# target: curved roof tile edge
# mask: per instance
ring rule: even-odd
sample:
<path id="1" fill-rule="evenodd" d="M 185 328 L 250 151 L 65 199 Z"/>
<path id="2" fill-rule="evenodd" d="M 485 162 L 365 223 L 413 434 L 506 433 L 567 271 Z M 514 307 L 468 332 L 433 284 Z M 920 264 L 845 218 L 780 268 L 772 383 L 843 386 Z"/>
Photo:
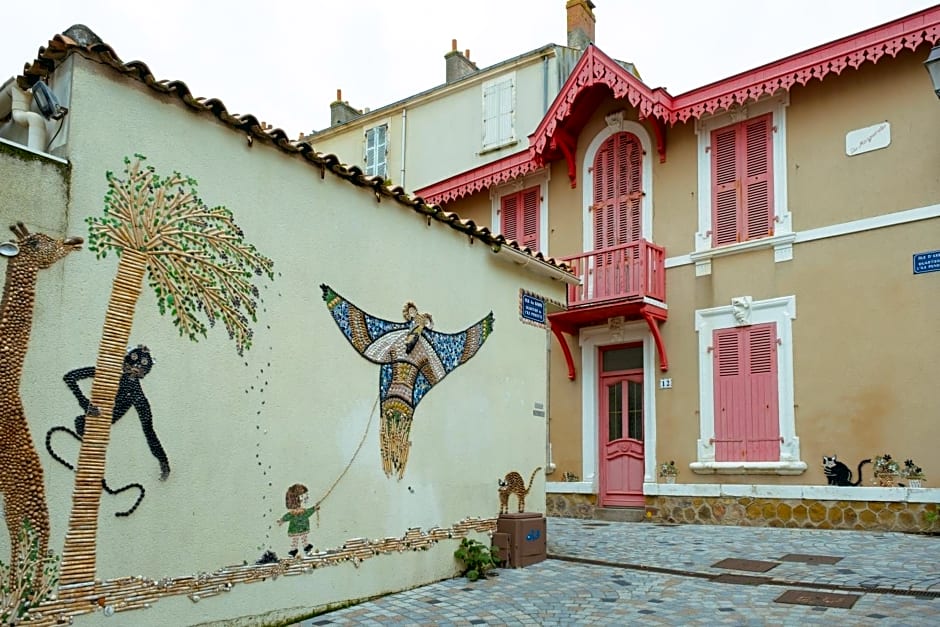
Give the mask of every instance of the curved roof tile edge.
<path id="1" fill-rule="evenodd" d="M 231 114 L 220 99 L 196 97 L 182 80 L 157 80 L 144 61 L 123 62 L 110 45 L 103 43 L 82 45 L 65 35 L 57 34 L 45 46 L 40 48 L 34 61 L 25 64 L 23 72 L 16 80 L 22 88 L 27 89 L 50 74 L 71 54 L 78 54 L 91 61 L 106 65 L 164 95 L 175 95 L 187 108 L 209 113 L 234 130 L 250 134 L 256 138 L 266 141 L 283 152 L 301 157 L 319 169 L 322 179 L 327 170 L 358 187 L 371 187 L 378 203 L 385 197 L 467 235 L 493 246 L 507 246 L 564 272 L 572 272 L 566 263 L 522 247 L 515 241 L 492 233 L 487 227 L 477 227 L 472 220 L 460 218 L 456 213 L 445 211 L 438 204 L 429 204 L 420 196 L 411 196 L 401 186 L 386 184 L 382 178 L 366 176 L 358 166 L 343 164 L 336 155 L 316 152 L 310 143 L 303 141 L 291 141 L 281 128 L 265 129 L 253 114 Z"/>

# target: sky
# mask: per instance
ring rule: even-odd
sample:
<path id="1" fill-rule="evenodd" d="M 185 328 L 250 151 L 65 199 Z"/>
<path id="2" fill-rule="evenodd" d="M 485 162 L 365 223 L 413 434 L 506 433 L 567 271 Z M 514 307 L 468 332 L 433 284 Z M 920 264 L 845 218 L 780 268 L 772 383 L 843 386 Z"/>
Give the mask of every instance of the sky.
<path id="1" fill-rule="evenodd" d="M 89 27 L 125 61 L 144 61 L 158 80 L 183 80 L 196 96 L 219 98 L 233 114 L 251 114 L 294 137 L 329 126 L 329 107 L 339 89 L 352 107 L 374 109 L 444 83 L 445 57 L 454 38 L 481 69 L 549 43 L 566 44 L 565 0 L 268 0 L 259 4 L 239 0 L 160 0 L 155 2 L 120 0 L 45 0 L 41 2 L 5 2 L 0 28 L 0 83 L 19 73 L 49 39 L 77 22 Z M 634 63 L 647 85 L 665 88 L 674 95 L 932 6 L 936 3 L 918 0 L 667 0 L 594 0 L 597 20 L 595 42 L 609 56 Z"/>

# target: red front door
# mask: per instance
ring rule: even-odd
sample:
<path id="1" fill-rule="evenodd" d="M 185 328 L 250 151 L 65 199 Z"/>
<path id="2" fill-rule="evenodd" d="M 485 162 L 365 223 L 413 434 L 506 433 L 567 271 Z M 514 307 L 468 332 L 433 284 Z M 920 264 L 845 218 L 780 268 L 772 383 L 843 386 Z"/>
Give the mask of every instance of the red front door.
<path id="1" fill-rule="evenodd" d="M 600 500 L 602 506 L 642 506 L 644 502 L 642 489 L 644 476 L 644 421 L 643 376 L 642 370 L 633 372 L 603 373 L 600 378 L 599 395 L 600 404 L 599 437 L 600 445 L 599 468 Z"/>

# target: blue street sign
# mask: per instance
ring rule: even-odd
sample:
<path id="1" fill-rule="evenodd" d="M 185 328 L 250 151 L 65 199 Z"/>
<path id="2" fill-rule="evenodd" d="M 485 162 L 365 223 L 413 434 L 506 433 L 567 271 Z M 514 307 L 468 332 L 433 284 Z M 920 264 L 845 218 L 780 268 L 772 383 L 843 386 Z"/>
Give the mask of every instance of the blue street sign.
<path id="1" fill-rule="evenodd" d="M 940 271 L 940 250 L 937 250 L 913 254 L 913 274 L 921 274 Z"/>
<path id="2" fill-rule="evenodd" d="M 521 312 L 522 318 L 539 324 L 546 324 L 545 309 L 545 301 L 529 294 L 523 293 L 521 297 Z"/>

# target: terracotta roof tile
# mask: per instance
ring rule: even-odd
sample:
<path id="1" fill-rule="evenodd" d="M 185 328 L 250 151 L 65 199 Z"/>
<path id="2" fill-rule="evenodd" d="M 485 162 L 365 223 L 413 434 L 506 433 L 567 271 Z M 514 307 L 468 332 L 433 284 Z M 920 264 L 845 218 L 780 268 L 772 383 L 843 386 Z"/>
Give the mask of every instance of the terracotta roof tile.
<path id="1" fill-rule="evenodd" d="M 322 179 L 327 171 L 357 186 L 371 188 L 377 200 L 389 198 L 419 213 L 493 246 L 507 246 L 563 271 L 571 272 L 567 264 L 522 247 L 516 242 L 499 235 L 494 236 L 488 228 L 477 226 L 472 220 L 460 218 L 458 214 L 443 210 L 439 205 L 426 203 L 420 196 L 411 196 L 400 186 L 386 184 L 383 178 L 366 176 L 359 166 L 343 164 L 336 155 L 317 152 L 305 141 L 291 141 L 281 128 L 267 128 L 252 114 L 237 115 L 229 112 L 222 101 L 216 98 L 195 97 L 184 82 L 176 80 L 157 80 L 146 64 L 140 61 L 123 62 L 113 49 L 105 43 L 80 44 L 65 35 L 57 34 L 49 41 L 47 46 L 40 48 L 34 61 L 27 63 L 17 81 L 21 88 L 28 89 L 38 81 L 45 78 L 71 54 L 78 54 L 87 59 L 110 67 L 116 71 L 142 83 L 161 94 L 175 96 L 186 106 L 197 111 L 210 113 L 235 131 L 247 134 L 256 140 L 267 142 L 288 154 L 296 155 L 318 169 Z"/>

